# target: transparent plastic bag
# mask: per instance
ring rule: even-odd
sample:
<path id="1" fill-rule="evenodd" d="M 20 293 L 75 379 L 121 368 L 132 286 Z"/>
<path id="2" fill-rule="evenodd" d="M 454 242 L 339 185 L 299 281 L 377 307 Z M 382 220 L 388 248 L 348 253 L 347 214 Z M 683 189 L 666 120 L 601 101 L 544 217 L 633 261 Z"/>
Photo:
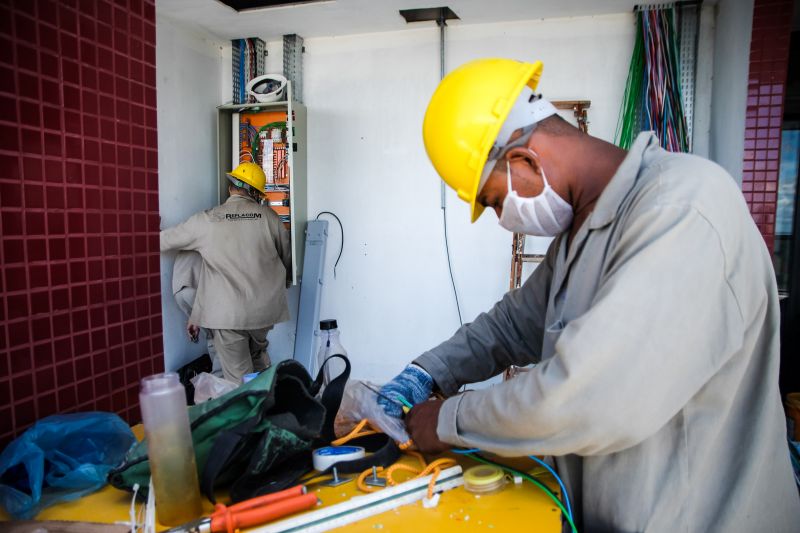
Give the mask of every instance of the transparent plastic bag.
<path id="1" fill-rule="evenodd" d="M 334 431 L 339 438 L 350 432 L 357 423 L 364 419 L 368 419 L 371 424 L 388 435 L 399 444 L 407 443 L 410 439 L 403 420 L 387 415 L 377 401 L 378 395 L 368 388 L 365 383 L 378 391 L 381 386 L 359 380 L 349 380 L 346 385 L 341 405 L 334 422 Z"/>
<path id="2" fill-rule="evenodd" d="M 191 382 L 195 388 L 194 399 L 195 404 L 199 404 L 204 402 L 221 396 L 237 388 L 239 384 L 221 378 L 209 373 L 203 372 L 192 378 Z"/>
<path id="3" fill-rule="evenodd" d="M 105 485 L 108 472 L 123 461 L 127 451 L 137 442 L 129 426 L 115 414 L 100 412 L 48 416 L 35 424 L 19 437 L 10 443 L 0 455 L 0 502 L 9 514 L 18 519 L 31 519 L 43 508 L 62 501 L 74 500 L 99 489 Z"/>

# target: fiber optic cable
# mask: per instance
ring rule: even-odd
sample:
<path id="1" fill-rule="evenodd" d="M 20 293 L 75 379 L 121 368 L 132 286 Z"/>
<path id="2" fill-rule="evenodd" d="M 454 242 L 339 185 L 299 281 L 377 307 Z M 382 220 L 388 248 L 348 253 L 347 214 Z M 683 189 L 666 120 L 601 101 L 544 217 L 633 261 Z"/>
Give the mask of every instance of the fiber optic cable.
<path id="1" fill-rule="evenodd" d="M 533 455 L 527 456 L 542 466 L 549 472 L 554 476 L 560 487 L 563 495 L 565 504 L 570 517 L 573 517 L 572 510 L 569 497 L 566 488 L 559 475 L 546 463 Z"/>
<path id="2" fill-rule="evenodd" d="M 560 487 L 565 501 L 566 509 L 561 507 L 562 511 L 571 519 L 573 519 L 572 510 L 567 490 L 559 475 L 548 465 L 535 456 L 531 455 L 529 457 L 545 468 L 551 475 L 553 475 Z M 482 450 L 475 448 L 471 448 L 469 449 L 451 449 L 453 453 L 469 456 L 474 458 L 476 453 Z M 504 466 L 498 463 L 495 463 L 496 466 L 503 468 Z M 507 470 L 511 471 L 514 470 L 509 467 L 508 466 Z M 556 497 L 552 494 L 551 492 L 551 497 Z"/>
<path id="3" fill-rule="evenodd" d="M 562 514 L 567 520 L 573 533 L 577 533 L 577 529 L 574 523 L 573 518 L 553 492 L 543 484 L 529 475 L 525 473 L 499 463 L 494 462 L 474 453 L 466 453 L 460 452 L 464 455 L 482 463 L 494 466 L 520 477 L 532 483 L 544 492 L 557 506 L 561 510 Z"/>

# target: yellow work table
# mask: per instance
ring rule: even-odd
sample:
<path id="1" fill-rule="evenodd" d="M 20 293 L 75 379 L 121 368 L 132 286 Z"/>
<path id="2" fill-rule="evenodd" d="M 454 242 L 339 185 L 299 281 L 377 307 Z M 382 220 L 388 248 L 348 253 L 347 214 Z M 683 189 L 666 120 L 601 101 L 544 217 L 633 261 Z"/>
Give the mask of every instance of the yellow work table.
<path id="1" fill-rule="evenodd" d="M 522 484 L 509 483 L 498 493 L 477 496 L 460 487 L 442 493 L 437 507 L 427 509 L 419 502 L 406 505 L 361 520 L 337 529 L 338 531 L 375 533 L 376 530 L 409 532 L 409 527 L 415 527 L 420 531 L 436 531 L 441 533 L 451 531 L 510 531 L 561 532 L 560 511 L 545 494 L 531 483 L 523 480 Z M 106 485 L 99 491 L 72 502 L 62 503 L 45 509 L 37 516 L 36 520 L 56 520 L 110 523 L 129 520 L 131 494 Z M 308 492 L 317 494 L 323 508 L 339 503 L 361 494 L 354 481 L 334 487 L 322 486 L 318 483 L 308 485 Z M 557 493 L 559 487 L 549 474 L 541 474 L 532 460 L 501 461 L 519 470 L 536 473 L 536 477 Z M 479 464 L 469 458 L 451 455 L 465 469 Z M 417 467 L 417 460 L 404 454 L 400 462 Z M 412 477 L 411 473 L 399 472 L 394 476 L 397 481 Z M 205 500 L 204 512 L 210 515 L 214 507 Z M 0 509 L 0 520 L 8 520 L 8 516 Z M 141 427 L 135 427 L 134 432 L 140 437 Z M 159 526 L 159 532 L 168 528 Z M 0 532 L 4 529 L 0 523 Z"/>

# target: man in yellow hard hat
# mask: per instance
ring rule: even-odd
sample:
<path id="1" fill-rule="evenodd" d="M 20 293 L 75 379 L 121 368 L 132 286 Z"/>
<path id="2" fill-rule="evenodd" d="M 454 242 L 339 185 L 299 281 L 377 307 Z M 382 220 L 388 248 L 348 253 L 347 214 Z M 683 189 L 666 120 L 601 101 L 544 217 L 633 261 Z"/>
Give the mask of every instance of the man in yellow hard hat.
<path id="1" fill-rule="evenodd" d="M 261 204 L 265 183 L 265 173 L 255 163 L 243 163 L 229 173 L 229 198 L 221 205 L 194 215 L 181 224 L 161 232 L 161 251 L 178 250 L 192 250 L 199 253 L 203 262 L 189 323 L 190 327 L 202 327 L 212 331 L 213 342 L 224 378 L 239 383 L 245 374 L 265 369 L 269 364 L 266 334 L 275 324 L 289 319 L 286 291 L 287 275 L 291 267 L 291 252 L 288 232 L 278 216 L 270 207 Z"/>
<path id="2" fill-rule="evenodd" d="M 403 397 L 416 406 L 405 416 L 409 433 L 421 451 L 438 452 L 453 447 L 476 448 L 503 456 L 552 455 L 571 499 L 574 522 L 589 531 L 797 531 L 800 507 L 786 448 L 785 422 L 778 391 L 779 307 L 775 279 L 769 254 L 734 180 L 720 166 L 696 156 L 664 152 L 653 132 L 642 133 L 628 152 L 585 134 L 558 117 L 552 105 L 535 94 L 542 66 L 498 58 L 467 63 L 447 76 L 433 94 L 422 130 L 428 155 L 439 174 L 471 206 L 473 222 L 487 206 L 494 209 L 503 228 L 524 234 L 555 237 L 544 260 L 520 289 L 511 292 L 444 343 L 422 354 L 381 390 L 387 398 Z M 512 365 L 535 365 L 531 370 L 491 388 L 458 394 L 461 385 L 486 380 Z M 378 398 L 388 415 L 403 416 L 399 403 Z M 433 389 L 450 398 L 427 401 Z"/>

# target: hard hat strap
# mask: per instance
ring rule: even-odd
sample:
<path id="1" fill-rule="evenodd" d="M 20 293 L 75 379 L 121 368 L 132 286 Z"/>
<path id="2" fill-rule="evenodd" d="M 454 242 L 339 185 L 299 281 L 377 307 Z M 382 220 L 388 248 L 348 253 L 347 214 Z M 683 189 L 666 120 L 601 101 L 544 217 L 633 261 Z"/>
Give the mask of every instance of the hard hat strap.
<path id="1" fill-rule="evenodd" d="M 537 125 L 536 123 L 525 126 L 521 130 L 521 134 L 514 140 L 504 145 L 495 144 L 490 150 L 489 155 L 482 171 L 477 191 L 478 195 L 479 194 L 489 177 L 494 166 L 494 162 L 502 158 L 507 152 L 513 148 L 526 145 L 530 137 Z"/>

